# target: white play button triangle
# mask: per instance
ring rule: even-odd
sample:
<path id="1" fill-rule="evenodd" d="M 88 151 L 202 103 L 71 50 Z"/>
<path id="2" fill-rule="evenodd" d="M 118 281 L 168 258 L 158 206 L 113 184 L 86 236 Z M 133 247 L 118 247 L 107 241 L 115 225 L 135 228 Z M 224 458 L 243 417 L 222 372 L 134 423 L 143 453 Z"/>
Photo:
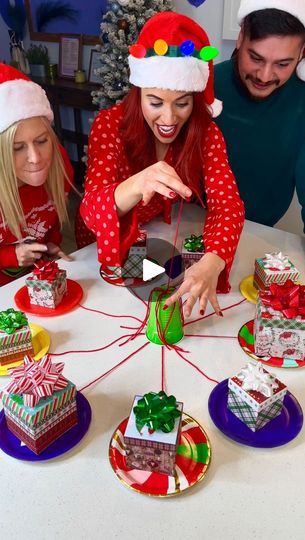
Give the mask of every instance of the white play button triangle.
<path id="1" fill-rule="evenodd" d="M 165 269 L 161 266 L 147 259 L 143 259 L 143 281 L 147 281 L 165 272 Z"/>

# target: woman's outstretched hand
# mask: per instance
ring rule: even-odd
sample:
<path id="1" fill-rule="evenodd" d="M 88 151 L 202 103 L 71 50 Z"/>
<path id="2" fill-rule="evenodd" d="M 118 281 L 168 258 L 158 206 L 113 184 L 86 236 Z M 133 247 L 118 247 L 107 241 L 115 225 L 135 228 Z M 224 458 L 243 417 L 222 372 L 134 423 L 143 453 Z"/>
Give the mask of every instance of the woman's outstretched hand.
<path id="1" fill-rule="evenodd" d="M 206 253 L 201 260 L 196 263 L 186 270 L 183 283 L 179 288 L 166 302 L 166 306 L 169 306 L 181 298 L 184 294 L 188 293 L 188 297 L 184 309 L 184 313 L 186 317 L 190 316 L 197 299 L 199 300 L 199 309 L 200 315 L 204 315 L 208 300 L 218 316 L 222 316 L 216 293 L 217 284 L 219 275 L 225 266 L 224 260 L 214 253 Z"/>

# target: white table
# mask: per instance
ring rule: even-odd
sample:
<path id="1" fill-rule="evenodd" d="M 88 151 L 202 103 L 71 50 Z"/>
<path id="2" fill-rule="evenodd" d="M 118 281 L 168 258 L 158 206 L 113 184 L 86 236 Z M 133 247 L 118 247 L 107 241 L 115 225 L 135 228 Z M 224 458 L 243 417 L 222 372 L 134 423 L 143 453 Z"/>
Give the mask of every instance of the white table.
<path id="1" fill-rule="evenodd" d="M 1 538 L 16 539 L 22 537 L 28 540 L 115 538 L 156 540 L 171 539 L 250 539 L 255 538 L 300 539 L 304 537 L 305 463 L 304 428 L 297 438 L 286 446 L 265 450 L 239 445 L 226 438 L 217 429 L 209 417 L 207 401 L 214 386 L 174 354 L 166 351 L 166 372 L 167 390 L 184 403 L 184 409 L 205 427 L 212 445 L 212 462 L 205 480 L 194 488 L 177 497 L 162 499 L 147 497 L 127 489 L 117 480 L 108 461 L 108 448 L 111 435 L 122 419 L 128 416 L 133 395 L 160 389 L 160 346 L 151 344 L 107 378 L 84 392 L 92 407 L 93 417 L 89 433 L 75 449 L 53 461 L 38 463 L 17 461 L 1 452 L 0 462 L 1 496 Z M 78 309 L 53 319 L 30 316 L 30 321 L 45 327 L 52 336 L 51 352 L 102 347 L 124 333 L 119 325 L 133 321 L 111 318 Z M 240 280 L 252 272 L 255 257 L 279 248 L 290 257 L 305 276 L 304 239 L 295 235 L 247 222 L 231 274 L 232 293 L 219 297 L 221 306 L 226 307 L 242 299 L 238 287 Z M 74 263 L 61 263 L 69 272 L 69 277 L 78 281 L 86 292 L 82 304 L 114 314 L 131 314 L 143 319 L 145 307 L 126 290 L 106 284 L 99 277 L 95 245 L 74 253 Z M 183 347 L 191 351 L 190 359 L 215 379 L 222 380 L 237 372 L 249 359 L 234 340 L 184 338 Z M 104 372 L 143 344 L 145 336 L 123 347 L 114 346 L 100 353 L 68 355 L 57 359 L 65 361 L 65 375 L 81 387 Z M 189 332 L 236 336 L 242 324 L 254 317 L 254 306 L 247 302 L 226 312 L 223 320 L 214 316 L 188 327 Z M 305 369 L 273 369 L 305 408 Z M 25 283 L 22 278 L 0 290 L 0 310 L 13 306 L 13 294 Z M 200 227 L 194 224 L 198 209 L 186 209 L 181 234 L 198 231 Z M 149 226 L 149 235 L 173 239 L 174 228 L 157 222 Z M 2 377 L 0 384 L 5 385 L 8 379 Z"/>

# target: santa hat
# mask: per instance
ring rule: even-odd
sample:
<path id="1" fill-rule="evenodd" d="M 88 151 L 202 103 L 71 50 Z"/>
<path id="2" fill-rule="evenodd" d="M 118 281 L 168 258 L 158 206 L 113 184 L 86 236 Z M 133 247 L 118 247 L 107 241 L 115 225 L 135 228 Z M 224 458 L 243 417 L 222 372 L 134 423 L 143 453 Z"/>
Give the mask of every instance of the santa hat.
<path id="1" fill-rule="evenodd" d="M 305 28 L 305 0 L 241 0 L 240 7 L 238 13 L 238 21 L 240 25 L 241 25 L 245 17 L 251 13 L 261 10 L 270 9 L 275 9 L 284 11 L 288 13 L 293 16 L 300 21 Z M 299 62 L 297 69 L 297 73 L 300 79 L 305 80 L 305 58 Z"/>
<path id="2" fill-rule="evenodd" d="M 204 99 L 213 117 L 219 116 L 222 109 L 222 103 L 214 97 L 214 70 L 212 61 L 218 54 L 218 50 L 211 46 L 206 32 L 193 20 L 181 14 L 170 12 L 162 12 L 155 15 L 146 22 L 139 36 L 136 44 L 132 45 L 129 49 L 130 82 L 141 88 L 157 88 L 189 92 L 204 92 Z"/>
<path id="3" fill-rule="evenodd" d="M 26 75 L 14 68 L 5 64 L 0 64 L 0 134 L 18 121 L 39 116 L 45 116 L 51 123 L 53 120 L 53 113 L 45 92 L 39 85 L 31 81 Z"/>

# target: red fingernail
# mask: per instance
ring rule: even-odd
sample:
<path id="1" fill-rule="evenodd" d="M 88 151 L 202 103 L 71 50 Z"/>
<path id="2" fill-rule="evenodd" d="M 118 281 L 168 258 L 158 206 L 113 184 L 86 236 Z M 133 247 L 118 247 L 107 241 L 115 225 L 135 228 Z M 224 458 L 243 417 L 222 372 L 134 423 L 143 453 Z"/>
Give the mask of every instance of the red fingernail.
<path id="1" fill-rule="evenodd" d="M 190 201 L 192 196 L 185 196 L 185 200 Z"/>
<path id="2" fill-rule="evenodd" d="M 164 304 L 163 309 L 164 310 L 168 309 L 168 305 Z"/>
<path id="3" fill-rule="evenodd" d="M 202 315 L 204 315 L 204 310 L 200 310 L 200 315 L 204 316 Z"/>
<path id="4" fill-rule="evenodd" d="M 222 311 L 219 311 L 218 315 L 221 317 L 223 317 L 224 316 Z"/>
<path id="5" fill-rule="evenodd" d="M 169 195 L 172 199 L 173 198 L 176 196 L 176 193 L 172 191 L 169 193 Z"/>

